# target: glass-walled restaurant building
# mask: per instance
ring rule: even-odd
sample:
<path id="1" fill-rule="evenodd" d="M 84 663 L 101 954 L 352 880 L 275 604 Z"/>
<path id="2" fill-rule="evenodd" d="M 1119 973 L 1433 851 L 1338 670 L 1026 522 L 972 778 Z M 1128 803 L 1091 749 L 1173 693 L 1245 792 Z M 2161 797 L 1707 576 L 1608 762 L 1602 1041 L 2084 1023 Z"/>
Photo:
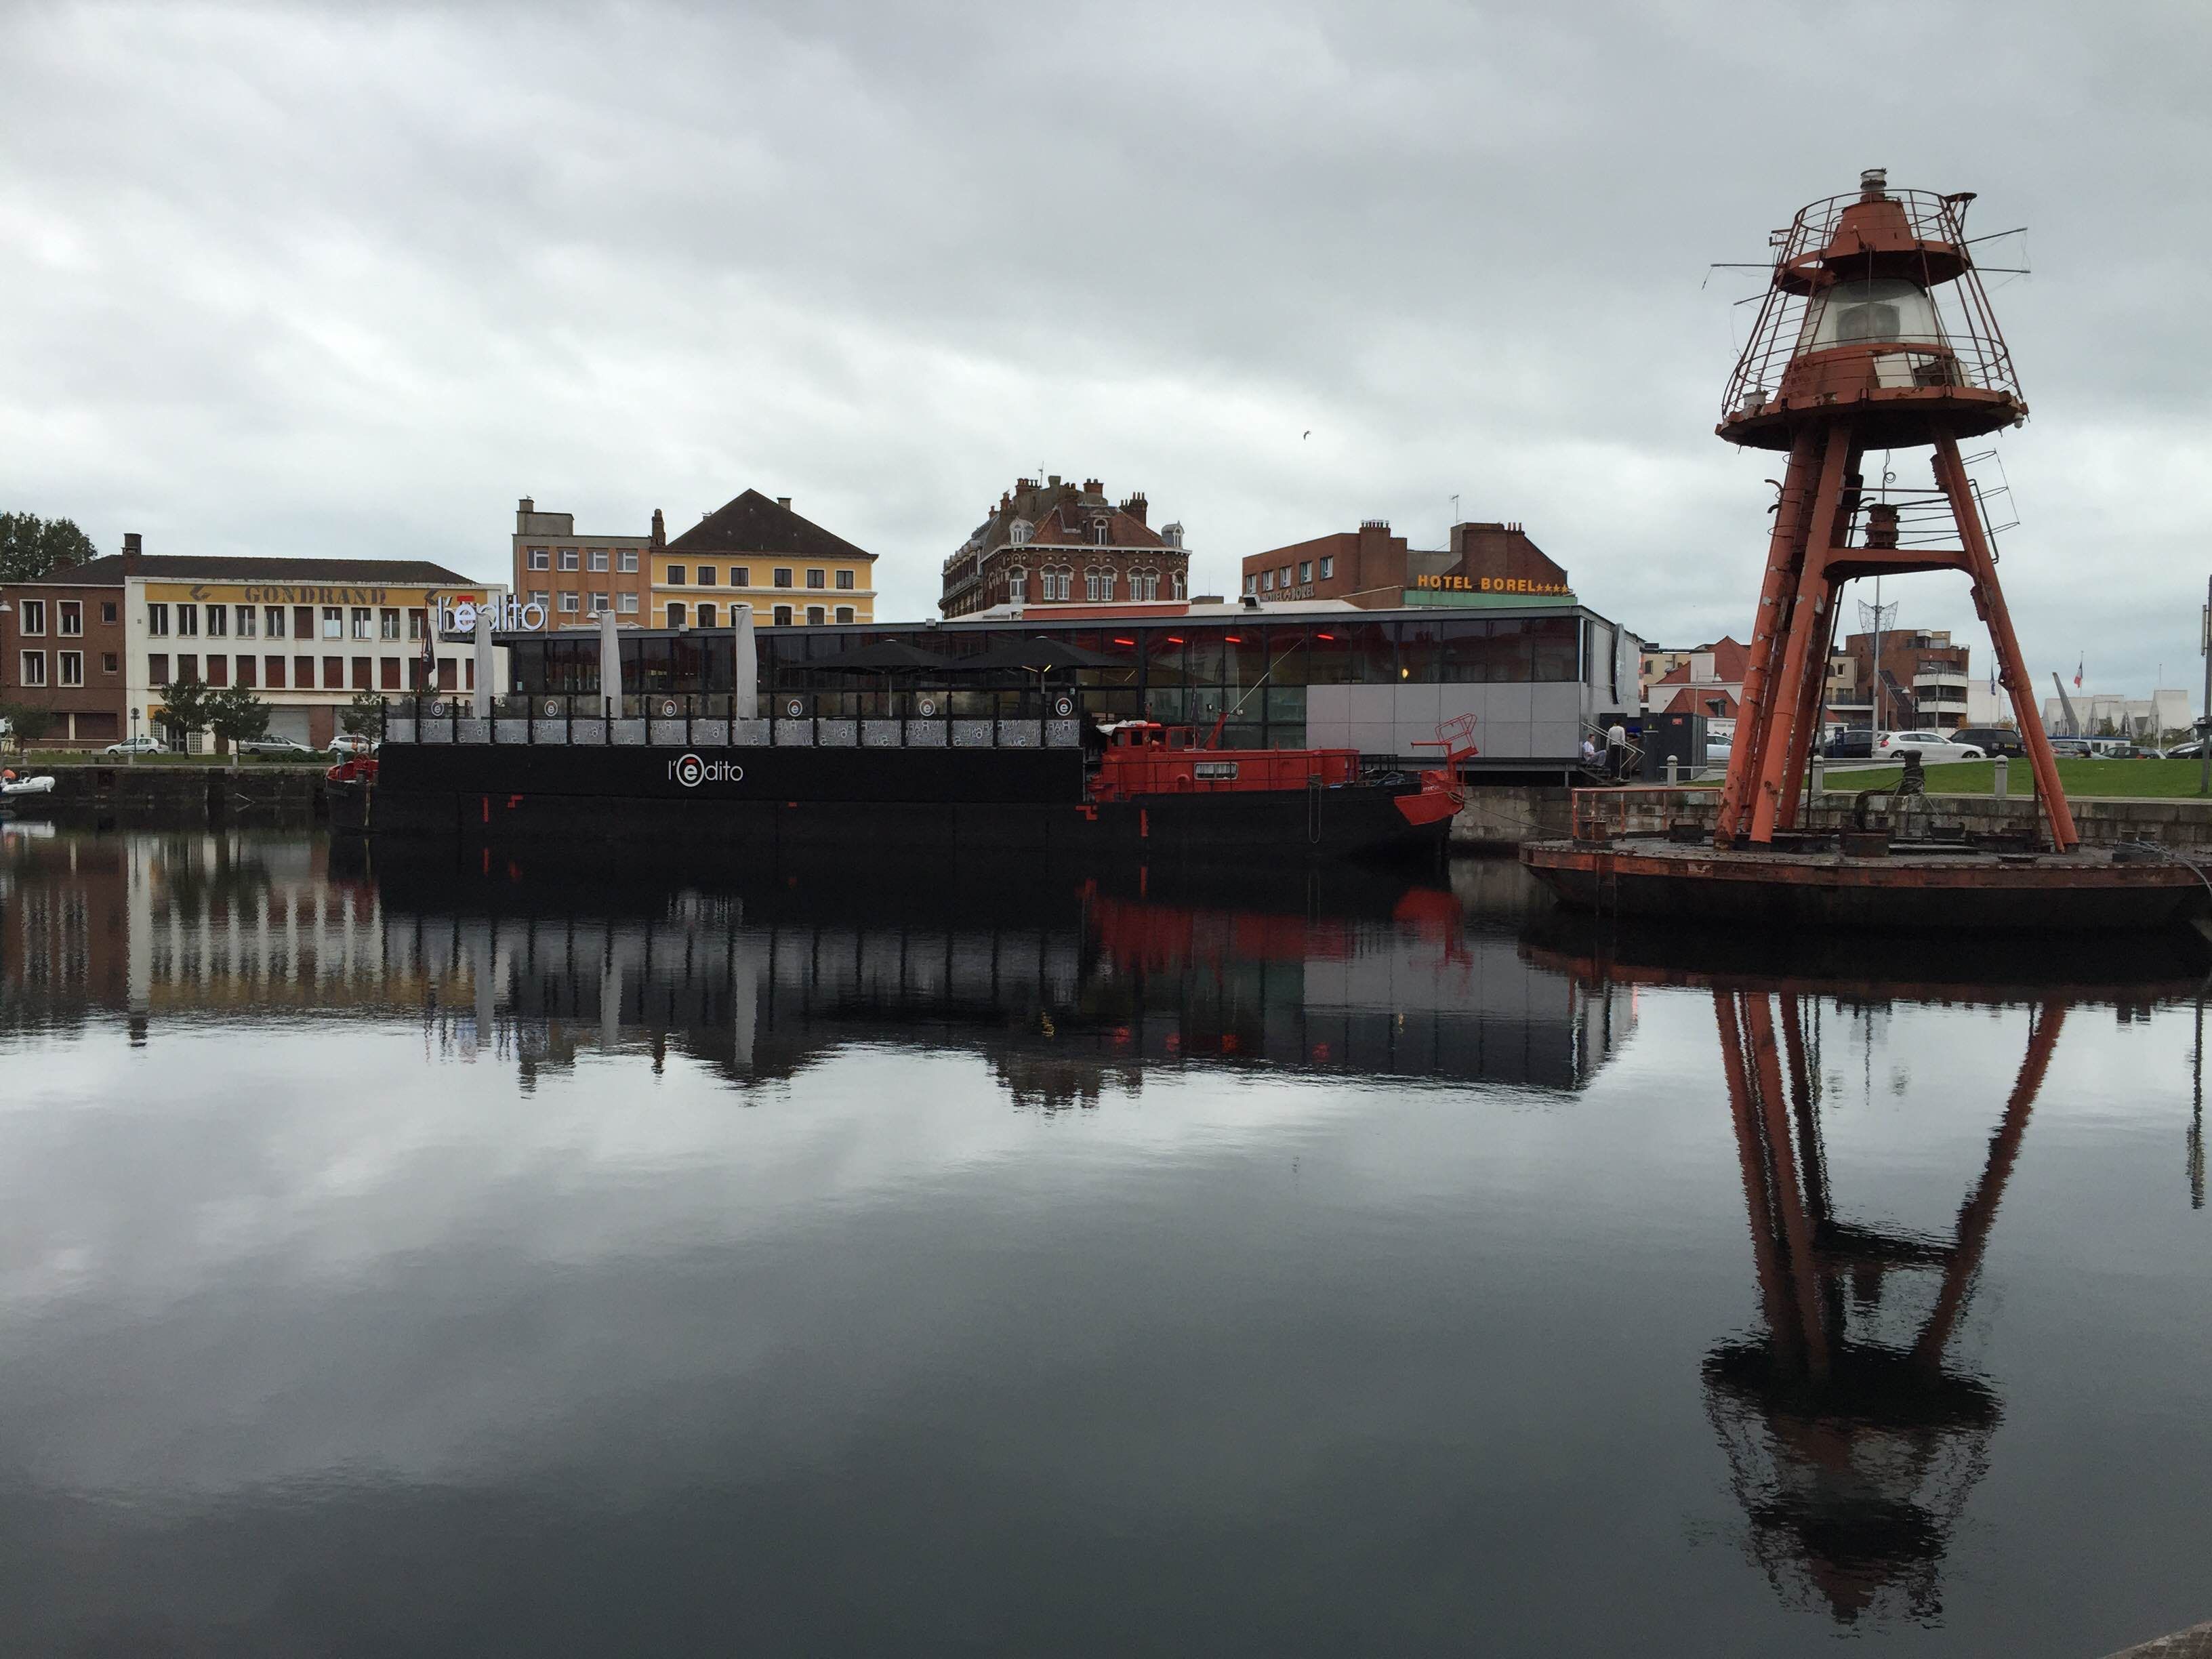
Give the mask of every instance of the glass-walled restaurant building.
<path id="1" fill-rule="evenodd" d="M 1090 720 L 1148 719 L 1210 731 L 1220 720 L 1224 748 L 1352 747 L 1368 756 L 1434 763 L 1440 726 L 1466 732 L 1477 747 L 1472 765 L 1571 763 L 1587 729 L 1636 708 L 1638 641 L 1582 606 L 1441 613 L 1434 607 L 1380 611 L 1326 603 L 1311 606 L 1193 606 L 1179 614 L 1064 620 L 1048 618 L 757 629 L 758 707 L 732 710 L 736 638 L 732 630 L 620 630 L 623 716 L 848 720 L 1035 719 L 1074 712 Z M 604 713 L 599 633 L 504 634 L 511 684 L 495 713 L 521 717 Z M 976 659 L 1034 640 L 1073 647 L 1057 666 L 969 668 Z"/>

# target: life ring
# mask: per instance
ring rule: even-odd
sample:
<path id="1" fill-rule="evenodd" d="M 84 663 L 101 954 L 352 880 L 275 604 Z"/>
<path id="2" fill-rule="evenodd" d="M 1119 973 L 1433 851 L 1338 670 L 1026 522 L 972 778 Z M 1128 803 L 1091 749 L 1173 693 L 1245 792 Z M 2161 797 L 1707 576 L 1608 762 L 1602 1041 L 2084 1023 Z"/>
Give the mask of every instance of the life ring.
<path id="1" fill-rule="evenodd" d="M 678 713 L 678 705 L 675 700 L 672 698 L 664 700 L 661 708 L 663 717 L 674 718 Z"/>
<path id="2" fill-rule="evenodd" d="M 937 711 L 936 701 L 931 697 L 924 696 L 917 702 L 917 708 L 920 714 L 924 717 L 933 717 Z"/>
<path id="3" fill-rule="evenodd" d="M 430 704 L 429 712 L 434 718 L 443 718 L 447 713 L 447 704 L 441 700 L 436 700 Z"/>
<path id="4" fill-rule="evenodd" d="M 787 701 L 786 707 L 787 716 L 796 719 L 803 715 L 805 705 L 802 700 L 794 697 Z"/>
<path id="5" fill-rule="evenodd" d="M 554 698 L 548 698 L 544 704 L 544 714 L 549 718 L 557 718 L 561 711 L 559 701 Z"/>
<path id="6" fill-rule="evenodd" d="M 1070 696 L 1061 696 L 1055 702 L 1054 709 L 1057 715 L 1063 718 L 1072 716 L 1074 713 L 1074 702 Z"/>

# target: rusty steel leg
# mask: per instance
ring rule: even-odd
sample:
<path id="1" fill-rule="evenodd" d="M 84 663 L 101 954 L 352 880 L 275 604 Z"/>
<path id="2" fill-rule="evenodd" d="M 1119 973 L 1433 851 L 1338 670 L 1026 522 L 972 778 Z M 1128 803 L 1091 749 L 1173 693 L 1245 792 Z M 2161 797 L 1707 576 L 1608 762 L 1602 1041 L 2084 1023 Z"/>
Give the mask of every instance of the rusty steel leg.
<path id="1" fill-rule="evenodd" d="M 1946 433 L 1937 437 L 1933 464 L 1936 479 L 1951 505 L 1972 575 L 1977 602 L 1987 622 L 2003 684 L 2008 690 L 2039 792 L 2050 818 L 2053 847 L 2062 852 L 2077 846 L 2080 839 L 2039 715 L 2033 685 L 2027 674 L 1955 439 Z"/>
<path id="2" fill-rule="evenodd" d="M 1765 994 L 1748 996 L 1745 1010 L 1755 1070 L 1756 1086 L 1775 1174 L 1774 1188 L 1790 1260 L 1790 1271 L 1809 1376 L 1824 1380 L 1829 1369 L 1826 1325 L 1819 1291 L 1812 1231 L 1799 1179 L 1781 1077 L 1771 1006 Z"/>
<path id="3" fill-rule="evenodd" d="M 1786 774 L 1792 781 L 1802 778 L 1820 735 L 1825 684 L 1836 625 L 1842 583 L 1832 579 L 1825 582 L 1818 604 L 1818 625 L 1814 636 L 1814 648 L 1808 656 L 1798 703 L 1800 713 L 1791 744 Z M 1803 787 L 1794 784 L 1778 805 L 1778 827 L 1792 830 L 1799 824 Z"/>
<path id="4" fill-rule="evenodd" d="M 1762 710 L 1765 706 L 1785 607 L 1796 585 L 1805 548 L 1811 502 L 1819 468 L 1820 439 L 1808 428 L 1796 438 L 1777 506 L 1763 588 L 1749 642 L 1746 675 L 1738 702 L 1736 735 L 1721 798 L 1716 827 L 1716 846 L 1727 848 L 1747 823 L 1759 771 Z"/>
<path id="5" fill-rule="evenodd" d="M 1795 1346 L 1798 1330 L 1790 1315 L 1790 1297 L 1776 1227 L 1775 1184 L 1765 1149 L 1759 1115 L 1752 1097 L 1744 1050 L 1744 1042 L 1733 994 L 1717 988 L 1713 994 L 1731 1112 L 1738 1148 L 1763 1316 L 1768 1328 L 1778 1340 Z"/>
<path id="6" fill-rule="evenodd" d="M 1789 608 L 1784 648 L 1774 669 L 1759 744 L 1759 768 L 1750 804 L 1750 836 L 1754 842 L 1770 842 L 1782 802 L 1794 793 L 1795 775 L 1788 771 L 1789 758 L 1796 745 L 1798 705 L 1814 634 L 1826 631 L 1826 617 L 1815 614 L 1829 585 L 1826 572 L 1832 527 L 1857 446 L 1850 424 L 1839 423 L 1830 428 L 1808 522 L 1809 543 L 1799 562 L 1799 580 Z"/>
<path id="7" fill-rule="evenodd" d="M 1936 1304 L 1911 1352 L 1915 1362 L 1929 1369 L 1939 1367 L 1968 1290 L 1981 1262 L 2002 1192 L 2016 1160 L 2032 1109 L 2045 1079 L 2063 1019 L 2064 1004 L 2052 1000 L 2043 1005 L 1998 1130 L 1993 1134 L 1984 1174 L 1973 1194 L 1961 1206 L 1953 1248 Z"/>

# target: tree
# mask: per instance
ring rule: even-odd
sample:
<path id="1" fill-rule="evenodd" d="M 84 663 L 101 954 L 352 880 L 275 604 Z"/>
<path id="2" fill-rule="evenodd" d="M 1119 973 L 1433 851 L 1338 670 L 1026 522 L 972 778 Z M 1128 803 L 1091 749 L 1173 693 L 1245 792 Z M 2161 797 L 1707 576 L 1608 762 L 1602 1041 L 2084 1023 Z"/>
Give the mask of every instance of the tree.
<path id="1" fill-rule="evenodd" d="M 234 750 L 238 744 L 262 738 L 267 733 L 270 717 L 269 709 L 251 688 L 234 685 L 214 692 L 207 700 L 208 725 Z"/>
<path id="2" fill-rule="evenodd" d="M 98 556 L 96 546 L 74 522 L 66 519 L 42 520 L 28 513 L 0 513 L 0 582 L 17 582 L 40 580 L 55 569 L 86 562 Z"/>
<path id="3" fill-rule="evenodd" d="M 161 688 L 164 708 L 159 722 L 169 730 L 178 747 L 183 747 L 190 736 L 207 728 L 210 720 L 213 694 L 205 684 L 194 678 L 173 683 Z"/>
<path id="4" fill-rule="evenodd" d="M 51 709 L 39 706 L 16 703 L 0 706 L 0 722 L 20 745 L 28 748 L 52 732 L 56 717 Z"/>
<path id="5" fill-rule="evenodd" d="M 355 694 L 349 707 L 341 714 L 342 727 L 349 734 L 380 738 L 383 736 L 384 705 L 381 696 L 375 692 L 364 690 Z"/>

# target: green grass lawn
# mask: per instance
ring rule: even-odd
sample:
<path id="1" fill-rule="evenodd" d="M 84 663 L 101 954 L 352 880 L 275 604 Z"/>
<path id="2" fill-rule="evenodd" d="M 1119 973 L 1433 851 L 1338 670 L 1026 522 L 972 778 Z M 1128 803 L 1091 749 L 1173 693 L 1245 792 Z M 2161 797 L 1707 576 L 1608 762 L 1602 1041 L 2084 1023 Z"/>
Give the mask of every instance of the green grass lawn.
<path id="1" fill-rule="evenodd" d="M 2085 799 L 2121 797 L 2197 798 L 2202 764 L 2197 760 L 2079 759 L 2060 758 L 2057 763 L 2061 782 L 2069 796 Z M 1926 787 L 1929 794 L 1985 795 L 1993 793 L 1994 762 L 1982 761 L 1933 764 L 1925 768 Z M 1886 767 L 1827 771 L 1826 789 L 1831 795 L 1893 787 L 1901 777 L 1901 768 Z M 2008 763 L 2008 794 L 2023 799 L 2033 793 L 2033 774 L 2027 760 L 2016 757 Z"/>
<path id="2" fill-rule="evenodd" d="M 167 753 L 115 756 L 79 750 L 32 750 L 19 756 L 0 757 L 0 763 L 21 774 L 64 768 L 93 765 L 104 767 L 130 764 L 139 766 L 310 766 L 326 770 L 335 757 L 323 754 L 307 757 L 247 756 L 218 757 L 212 753 L 193 754 Z"/>

